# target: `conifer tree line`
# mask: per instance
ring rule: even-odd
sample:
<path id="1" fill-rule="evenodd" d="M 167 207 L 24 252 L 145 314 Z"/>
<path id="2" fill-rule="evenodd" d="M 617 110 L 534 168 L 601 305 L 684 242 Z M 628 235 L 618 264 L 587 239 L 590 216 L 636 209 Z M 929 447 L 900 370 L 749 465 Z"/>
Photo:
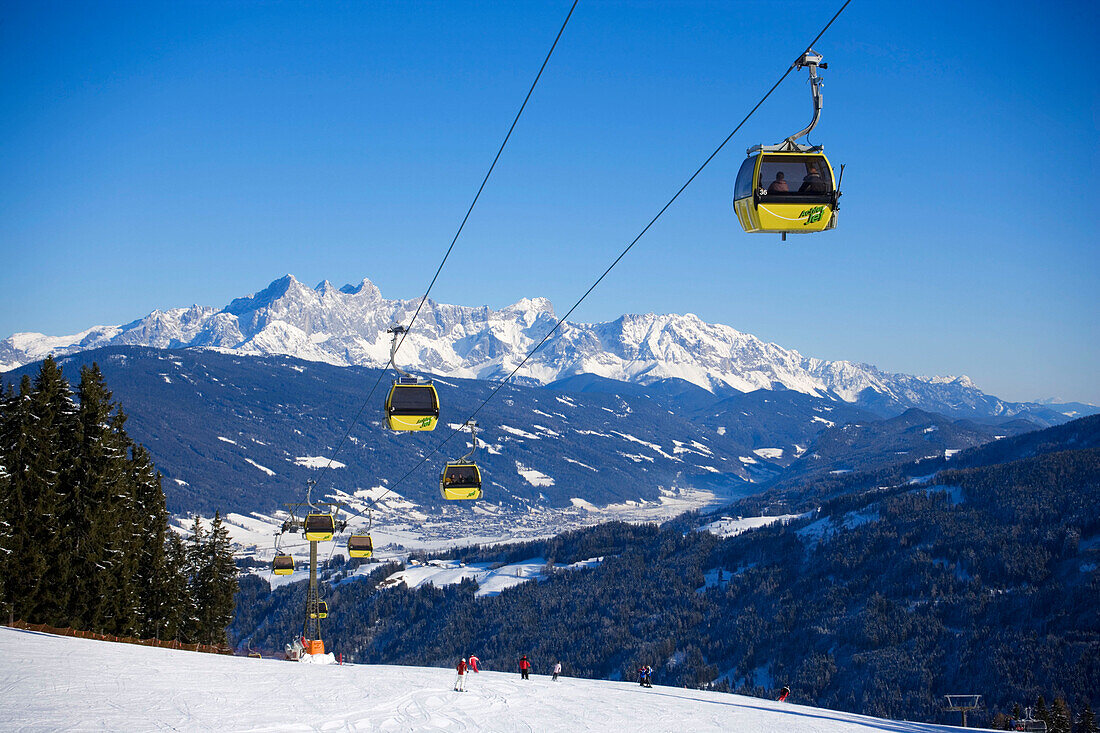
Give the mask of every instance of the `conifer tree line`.
<path id="1" fill-rule="evenodd" d="M 44 361 L 35 379 L 24 374 L 18 387 L 0 384 L 0 613 L 6 618 L 115 635 L 223 645 L 233 612 L 238 579 L 227 532 L 218 514 L 206 529 L 197 520 L 187 541 L 171 529 L 160 477 L 147 450 L 129 438 L 124 427 L 127 417 L 110 392 L 97 364 L 82 368 L 75 396 L 53 356 Z"/>
<path id="2" fill-rule="evenodd" d="M 1074 715 L 1065 699 L 1056 696 L 1049 708 L 1043 695 L 1039 695 L 1033 707 L 1029 709 L 1030 713 L 1030 720 L 1040 721 L 1046 724 L 1047 733 L 1100 733 L 1094 712 L 1086 701 L 1078 714 Z M 991 725 L 994 730 L 1020 730 L 1020 721 L 1026 717 L 1025 713 L 1017 703 L 1014 708 L 1011 716 L 1001 713 L 995 715 Z"/>

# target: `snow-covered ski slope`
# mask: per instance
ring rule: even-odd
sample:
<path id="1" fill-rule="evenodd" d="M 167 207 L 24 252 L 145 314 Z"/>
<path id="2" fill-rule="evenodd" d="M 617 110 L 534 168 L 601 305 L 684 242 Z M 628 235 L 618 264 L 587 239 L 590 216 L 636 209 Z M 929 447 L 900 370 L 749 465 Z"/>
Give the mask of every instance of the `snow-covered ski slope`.
<path id="1" fill-rule="evenodd" d="M 183 730 L 194 731 L 614 731 L 640 729 L 648 731 L 744 731 L 748 733 L 843 733 L 866 731 L 905 733 L 958 730 L 953 727 L 885 720 L 741 696 L 657 686 L 645 690 L 632 683 L 561 678 L 557 683 L 538 673 L 524 683 L 518 674 L 488 671 L 470 675 L 465 693 L 452 692 L 455 671 L 447 669 L 365 665 L 324 666 L 214 655 L 71 638 L 0 627 L 0 728 L 12 731 L 96 730 L 119 731 Z M 537 671 L 547 671 L 554 660 L 535 660 Z"/>

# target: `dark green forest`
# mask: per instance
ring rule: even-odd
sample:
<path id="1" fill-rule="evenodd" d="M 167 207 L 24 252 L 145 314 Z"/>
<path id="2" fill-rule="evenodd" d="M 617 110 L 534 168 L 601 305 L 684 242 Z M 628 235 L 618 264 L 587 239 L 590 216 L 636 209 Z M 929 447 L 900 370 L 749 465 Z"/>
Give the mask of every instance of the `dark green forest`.
<path id="1" fill-rule="evenodd" d="M 34 380 L 24 375 L 18 388 L 0 386 L 0 607 L 6 619 L 122 636 L 224 645 L 237 591 L 237 575 L 228 533 L 217 514 L 206 531 L 197 521 L 187 541 L 170 530 L 161 479 L 148 452 L 126 435 L 126 414 L 114 400 L 97 365 L 84 366 L 74 395 L 57 362 L 47 357 Z"/>
<path id="2" fill-rule="evenodd" d="M 604 557 L 592 570 L 548 570 L 546 578 L 477 599 L 474 581 L 440 588 L 379 587 L 400 565 L 378 566 L 368 575 L 346 578 L 352 564 L 331 566 L 325 592 L 331 611 L 324 631 L 330 647 L 353 662 L 451 666 L 460 655 L 477 654 L 488 669 L 513 670 L 520 654 L 530 655 L 539 673 L 561 660 L 568 675 L 629 680 L 640 664 L 653 665 L 655 682 L 771 696 L 779 686 L 790 685 L 792 701 L 892 718 L 958 722 L 942 710 L 944 693 L 982 694 L 988 722 L 1044 695 L 1080 711 L 1100 697 L 1100 449 L 1060 450 L 1050 444 L 1037 456 L 983 466 L 976 457 L 921 483 L 876 484 L 877 473 L 846 477 L 847 489 L 816 505 L 795 507 L 802 517 L 724 539 L 695 528 L 712 517 L 685 516 L 663 526 L 611 523 L 528 544 L 463 548 L 448 556 L 468 562 L 508 563 L 539 557 L 558 564 Z M 300 631 L 304 583 L 270 591 L 262 579 L 243 580 L 231 636 L 235 641 L 274 651 Z M 735 515 L 755 505 L 752 498 L 723 511 Z"/>

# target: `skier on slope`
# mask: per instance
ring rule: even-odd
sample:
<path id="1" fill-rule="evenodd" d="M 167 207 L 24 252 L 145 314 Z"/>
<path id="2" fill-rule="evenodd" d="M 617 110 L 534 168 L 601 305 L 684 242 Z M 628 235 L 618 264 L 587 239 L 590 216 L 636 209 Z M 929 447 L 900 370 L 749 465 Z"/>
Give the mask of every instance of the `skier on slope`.
<path id="1" fill-rule="evenodd" d="M 562 670 L 562 666 L 559 660 L 556 664 L 553 671 L 552 681 L 557 681 L 560 674 Z"/>
<path id="2" fill-rule="evenodd" d="M 776 701 L 785 701 L 789 695 L 791 691 L 788 686 L 784 686 L 780 691 L 780 694 Z"/>
<path id="3" fill-rule="evenodd" d="M 456 667 L 457 672 L 457 676 L 454 688 L 454 691 L 465 691 L 465 676 L 468 666 L 467 661 L 464 657 L 458 663 Z"/>
<path id="4" fill-rule="evenodd" d="M 528 660 L 526 655 L 523 655 L 519 663 L 519 666 L 521 674 L 521 679 L 529 680 L 529 671 L 531 667 L 531 663 Z"/>
<path id="5" fill-rule="evenodd" d="M 468 659 L 468 668 L 474 672 L 479 674 L 479 665 L 480 661 L 479 658 L 471 654 Z"/>

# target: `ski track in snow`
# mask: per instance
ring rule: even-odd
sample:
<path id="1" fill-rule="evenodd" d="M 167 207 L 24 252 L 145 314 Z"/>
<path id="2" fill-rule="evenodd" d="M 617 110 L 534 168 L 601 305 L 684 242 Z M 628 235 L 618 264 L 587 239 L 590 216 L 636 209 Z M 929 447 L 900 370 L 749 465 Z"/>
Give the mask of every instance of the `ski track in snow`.
<path id="1" fill-rule="evenodd" d="M 648 731 L 751 731 L 755 733 L 944 733 L 963 729 L 937 725 L 891 721 L 743 696 L 659 686 L 643 690 L 633 683 L 562 678 L 556 683 L 540 673 L 523 682 L 516 673 L 487 671 L 467 676 L 467 693 L 453 693 L 454 669 L 369 665 L 324 666 L 198 653 L 61 637 L 0 627 L 0 717 L 9 731 L 59 730 L 302 731 L 570 731 L 601 731 L 643 728 Z M 535 659 L 536 672 L 548 670 L 553 661 Z"/>

